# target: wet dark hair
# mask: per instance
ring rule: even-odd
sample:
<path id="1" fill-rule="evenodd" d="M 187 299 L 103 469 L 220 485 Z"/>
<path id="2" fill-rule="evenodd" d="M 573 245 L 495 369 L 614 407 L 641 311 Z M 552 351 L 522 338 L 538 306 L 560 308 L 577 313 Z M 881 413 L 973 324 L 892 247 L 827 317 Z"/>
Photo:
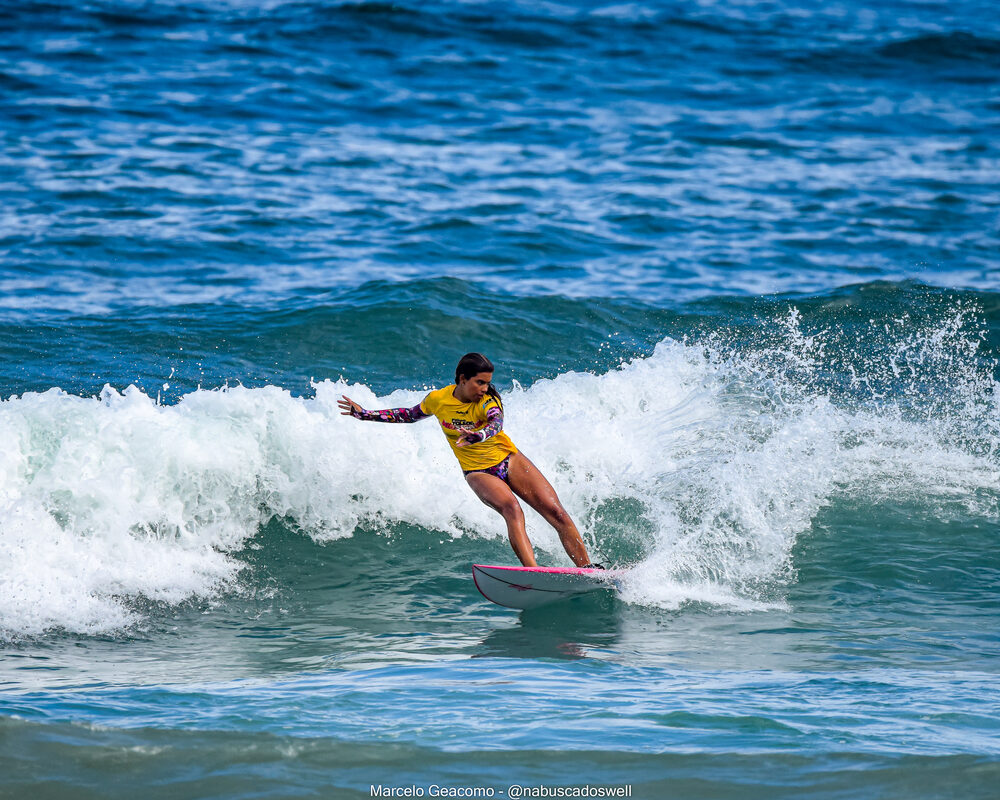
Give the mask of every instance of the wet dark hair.
<path id="1" fill-rule="evenodd" d="M 480 353 L 474 352 L 465 355 L 461 358 L 456 368 L 455 381 L 457 385 L 461 377 L 469 379 L 480 373 L 485 372 L 493 373 L 495 369 L 491 361 Z M 494 398 L 501 409 L 503 409 L 501 398 L 492 381 L 487 390 L 487 394 Z"/>

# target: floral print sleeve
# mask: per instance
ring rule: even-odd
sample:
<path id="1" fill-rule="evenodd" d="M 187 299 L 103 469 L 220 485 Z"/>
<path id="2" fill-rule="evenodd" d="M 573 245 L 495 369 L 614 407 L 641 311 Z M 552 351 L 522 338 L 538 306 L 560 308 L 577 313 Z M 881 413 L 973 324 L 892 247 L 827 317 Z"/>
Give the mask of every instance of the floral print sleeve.
<path id="1" fill-rule="evenodd" d="M 480 430 L 467 433 L 466 437 L 470 442 L 477 443 L 484 441 L 496 435 L 502 430 L 503 424 L 503 413 L 498 407 L 494 406 L 487 411 L 487 425 Z"/>
<path id="2" fill-rule="evenodd" d="M 377 421 L 391 423 L 412 423 L 430 416 L 421 409 L 420 404 L 410 408 L 400 408 L 370 411 L 362 409 L 358 412 L 352 409 L 351 416 L 366 421 Z"/>

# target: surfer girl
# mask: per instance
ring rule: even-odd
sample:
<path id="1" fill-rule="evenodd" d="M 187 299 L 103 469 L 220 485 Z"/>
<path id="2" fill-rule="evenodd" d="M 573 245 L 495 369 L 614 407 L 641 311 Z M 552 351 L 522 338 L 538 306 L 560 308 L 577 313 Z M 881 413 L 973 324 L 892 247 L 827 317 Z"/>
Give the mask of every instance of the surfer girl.
<path id="1" fill-rule="evenodd" d="M 526 532 L 523 513 L 517 498 L 524 500 L 555 528 L 568 555 L 578 567 L 603 567 L 591 563 L 578 529 L 562 505 L 554 489 L 533 463 L 517 449 L 503 430 L 503 406 L 498 392 L 492 384 L 494 365 L 480 353 L 469 353 L 462 357 L 456 368 L 455 383 L 431 392 L 415 407 L 368 411 L 344 395 L 338 402 L 343 414 L 362 420 L 397 423 L 411 423 L 433 416 L 437 418 L 470 486 L 482 502 L 500 513 L 506 522 L 510 544 L 523 566 L 537 566 L 532 546 Z"/>

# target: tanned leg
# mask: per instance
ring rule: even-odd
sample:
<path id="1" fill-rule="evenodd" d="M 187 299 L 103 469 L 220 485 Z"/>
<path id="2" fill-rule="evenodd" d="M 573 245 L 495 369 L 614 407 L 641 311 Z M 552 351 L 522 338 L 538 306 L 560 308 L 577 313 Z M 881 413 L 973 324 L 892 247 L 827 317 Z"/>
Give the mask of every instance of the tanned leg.
<path id="1" fill-rule="evenodd" d="M 567 553 L 577 566 L 584 566 L 590 563 L 590 559 L 577 527 L 563 507 L 555 491 L 544 476 L 527 457 L 520 453 L 511 454 L 509 465 L 508 478 L 512 490 L 540 514 L 555 528 Z"/>
<path id="2" fill-rule="evenodd" d="M 523 566 L 537 566 L 532 546 L 525 530 L 523 512 L 517 499 L 504 481 L 490 473 L 474 472 L 466 476 L 467 482 L 483 503 L 497 511 L 503 516 L 507 526 L 510 544 Z"/>

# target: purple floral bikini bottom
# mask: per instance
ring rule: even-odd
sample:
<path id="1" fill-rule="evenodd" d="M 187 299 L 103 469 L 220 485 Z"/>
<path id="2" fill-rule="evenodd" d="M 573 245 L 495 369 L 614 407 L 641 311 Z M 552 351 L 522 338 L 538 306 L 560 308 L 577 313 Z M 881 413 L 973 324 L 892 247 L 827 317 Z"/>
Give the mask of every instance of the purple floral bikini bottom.
<path id="1" fill-rule="evenodd" d="M 485 473 L 496 476 L 509 485 L 508 475 L 510 455 L 497 464 L 485 469 L 469 470 L 463 472 L 464 476 L 473 473 Z"/>

